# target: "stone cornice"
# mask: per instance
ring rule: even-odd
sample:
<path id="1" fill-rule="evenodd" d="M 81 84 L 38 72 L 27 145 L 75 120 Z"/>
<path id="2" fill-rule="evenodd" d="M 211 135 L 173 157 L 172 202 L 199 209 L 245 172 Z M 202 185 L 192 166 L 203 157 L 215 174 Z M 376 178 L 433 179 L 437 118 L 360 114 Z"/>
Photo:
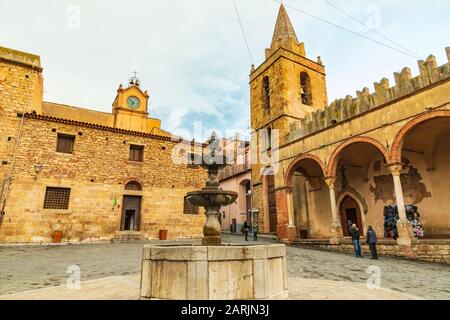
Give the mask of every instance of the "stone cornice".
<path id="1" fill-rule="evenodd" d="M 312 60 L 298 54 L 283 47 L 280 47 L 268 58 L 257 68 L 250 75 L 250 84 L 259 76 L 263 73 L 281 58 L 284 58 L 293 62 L 325 75 L 325 67 Z M 310 66 L 306 65 L 309 64 L 312 63 L 317 68 L 311 68 Z M 301 64 L 301 60 L 306 60 L 307 64 L 302 63 Z"/>

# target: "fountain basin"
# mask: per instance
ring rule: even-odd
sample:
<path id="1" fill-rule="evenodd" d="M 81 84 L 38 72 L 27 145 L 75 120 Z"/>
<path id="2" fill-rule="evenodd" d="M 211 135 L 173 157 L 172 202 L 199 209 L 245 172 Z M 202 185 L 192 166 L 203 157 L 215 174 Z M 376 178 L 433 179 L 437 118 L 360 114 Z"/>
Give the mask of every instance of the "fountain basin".
<path id="1" fill-rule="evenodd" d="M 238 194 L 235 192 L 230 191 L 226 191 L 215 188 L 205 188 L 202 190 L 188 193 L 187 198 L 191 203 L 197 206 L 208 207 L 227 206 L 236 201 Z"/>
<path id="2" fill-rule="evenodd" d="M 282 243 L 272 245 L 259 245 L 249 246 L 235 245 L 213 246 L 144 246 L 143 253 L 141 280 L 140 299 L 147 300 L 278 300 L 287 299 L 288 295 L 286 248 Z"/>

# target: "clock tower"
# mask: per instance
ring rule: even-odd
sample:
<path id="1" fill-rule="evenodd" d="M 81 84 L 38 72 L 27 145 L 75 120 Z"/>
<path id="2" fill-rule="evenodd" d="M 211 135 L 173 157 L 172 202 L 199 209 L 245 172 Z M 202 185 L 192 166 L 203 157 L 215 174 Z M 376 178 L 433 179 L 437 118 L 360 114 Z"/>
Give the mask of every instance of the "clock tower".
<path id="1" fill-rule="evenodd" d="M 137 78 L 135 73 L 133 77 L 129 81 L 128 85 L 125 89 L 121 84 L 117 91 L 117 95 L 113 103 L 114 127 L 127 130 L 138 131 L 148 131 L 149 126 L 159 127 L 160 125 L 156 119 L 150 119 L 148 111 L 148 104 L 149 96 L 147 91 L 143 91 L 140 87 L 140 80 Z M 151 120 L 155 120 L 155 124 Z"/>

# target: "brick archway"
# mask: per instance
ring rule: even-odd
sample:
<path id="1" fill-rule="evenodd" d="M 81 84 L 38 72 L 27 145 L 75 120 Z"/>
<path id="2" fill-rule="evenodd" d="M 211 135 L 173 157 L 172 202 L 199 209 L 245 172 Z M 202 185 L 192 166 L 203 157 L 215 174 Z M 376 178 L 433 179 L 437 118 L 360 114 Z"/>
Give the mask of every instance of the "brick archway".
<path id="1" fill-rule="evenodd" d="M 369 144 L 373 146 L 379 150 L 383 155 L 387 162 L 389 158 L 389 154 L 386 148 L 378 141 L 372 138 L 368 137 L 355 137 L 348 140 L 339 146 L 333 153 L 328 164 L 326 172 L 327 176 L 333 177 L 336 176 L 336 171 L 339 160 L 339 156 L 343 150 L 344 150 L 349 146 L 353 144 L 360 143 L 364 143 Z"/>
<path id="2" fill-rule="evenodd" d="M 302 155 L 294 159 L 290 164 L 288 168 L 285 176 L 285 180 L 286 186 L 291 187 L 292 187 L 292 177 L 294 172 L 298 167 L 301 162 L 307 160 L 311 160 L 315 162 L 321 169 L 324 176 L 326 171 L 324 163 L 317 157 L 317 156 L 309 154 L 305 154 L 307 155 Z"/>
<path id="3" fill-rule="evenodd" d="M 423 123 L 433 119 L 446 117 L 450 117 L 450 110 L 444 110 L 440 111 L 432 111 L 419 116 L 415 118 L 406 124 L 399 132 L 394 140 L 391 151 L 388 158 L 390 163 L 400 163 L 402 158 L 402 153 L 403 147 L 407 137 L 412 130 L 417 126 Z"/>

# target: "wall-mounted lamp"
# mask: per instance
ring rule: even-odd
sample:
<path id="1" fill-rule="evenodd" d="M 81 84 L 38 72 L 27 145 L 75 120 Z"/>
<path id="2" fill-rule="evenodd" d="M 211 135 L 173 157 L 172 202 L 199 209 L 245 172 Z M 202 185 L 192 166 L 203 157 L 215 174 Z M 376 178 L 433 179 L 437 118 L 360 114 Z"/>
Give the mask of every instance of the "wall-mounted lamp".
<path id="1" fill-rule="evenodd" d="M 34 166 L 35 174 L 36 172 L 35 180 L 37 180 L 38 173 L 39 174 L 42 170 L 42 166 L 43 168 L 42 164 L 35 164 Z"/>

